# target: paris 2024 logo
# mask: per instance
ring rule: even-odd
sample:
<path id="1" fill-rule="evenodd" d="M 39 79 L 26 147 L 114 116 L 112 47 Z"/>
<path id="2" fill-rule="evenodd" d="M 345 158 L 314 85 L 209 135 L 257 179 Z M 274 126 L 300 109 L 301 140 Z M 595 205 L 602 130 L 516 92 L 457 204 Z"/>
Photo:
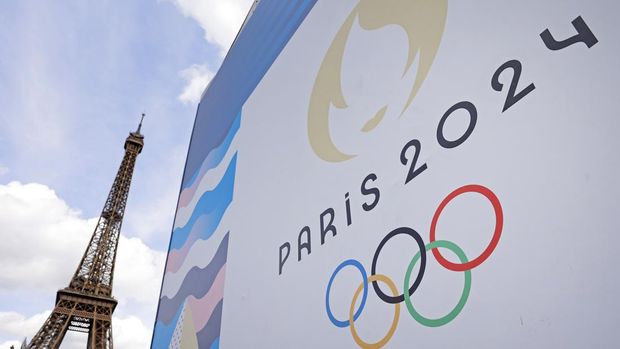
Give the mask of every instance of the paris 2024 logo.
<path id="1" fill-rule="evenodd" d="M 327 317 L 334 326 L 341 328 L 349 328 L 354 341 L 362 348 L 381 348 L 389 342 L 397 328 L 400 316 L 400 304 L 404 302 L 409 313 L 418 323 L 430 327 L 442 326 L 455 319 L 465 306 L 471 289 L 471 270 L 482 264 L 494 251 L 500 239 L 503 227 L 503 211 L 498 197 L 489 189 L 481 185 L 471 184 L 456 189 L 445 197 L 438 206 L 432 219 L 428 242 L 415 230 L 409 227 L 402 227 L 391 230 L 379 243 L 375 251 L 369 274 L 361 262 L 355 259 L 346 259 L 336 267 L 327 283 L 325 297 L 325 309 Z M 356 20 L 364 30 L 374 30 L 390 25 L 397 25 L 405 31 L 408 42 L 407 56 L 403 76 L 415 67 L 413 62 L 417 61 L 417 70 L 413 84 L 407 94 L 400 115 L 411 105 L 430 71 L 443 34 L 447 11 L 447 0 L 361 0 L 346 19 L 335 36 L 320 66 L 311 95 L 308 113 L 308 139 L 313 152 L 324 161 L 332 163 L 342 162 L 354 158 L 356 154 L 343 151 L 336 145 L 330 131 L 330 109 L 335 108 L 343 110 L 349 108 L 342 89 L 342 67 L 346 44 Z M 453 242 L 436 238 L 436 226 L 442 211 L 454 198 L 467 193 L 480 194 L 491 203 L 495 217 L 495 226 L 491 241 L 479 256 L 470 260 L 459 246 Z M 414 294 L 422 280 L 426 269 L 427 251 L 431 251 L 438 263 L 447 269 L 464 274 L 464 284 L 458 304 L 446 315 L 435 319 L 426 317 L 416 310 Z M 364 310 L 371 283 L 376 294 L 384 303 L 394 305 L 394 316 L 388 331 L 378 342 L 370 343 L 362 339 L 355 327 L 355 322 Z M 377 272 L 377 261 L 382 249 L 389 240 L 400 234 L 411 237 L 416 242 L 417 250 L 413 252 L 402 284 L 398 285 L 386 275 Z M 330 299 L 333 281 L 344 267 L 352 267 L 360 271 L 361 283 L 351 290 L 352 301 L 346 319 L 339 319 L 333 314 Z M 414 140 L 406 145 L 401 155 L 402 165 L 412 164 L 405 184 L 426 169 L 426 164 L 416 168 L 416 162 L 421 146 L 419 141 Z M 358 132 L 371 132 L 381 123 L 390 105 L 385 104 L 377 110 L 371 111 L 365 116 L 364 125 Z M 440 249 L 449 250 L 459 259 L 459 263 L 450 262 L 442 256 Z M 468 111 L 474 125 L 476 111 L 467 104 L 459 107 Z M 408 148 L 416 148 L 415 157 L 409 161 L 405 154 Z M 415 264 L 419 264 L 418 273 L 412 277 Z M 389 293 L 383 291 L 379 283 L 388 287 Z M 283 264 L 281 255 L 280 273 Z M 360 294 L 361 300 L 356 308 Z"/>

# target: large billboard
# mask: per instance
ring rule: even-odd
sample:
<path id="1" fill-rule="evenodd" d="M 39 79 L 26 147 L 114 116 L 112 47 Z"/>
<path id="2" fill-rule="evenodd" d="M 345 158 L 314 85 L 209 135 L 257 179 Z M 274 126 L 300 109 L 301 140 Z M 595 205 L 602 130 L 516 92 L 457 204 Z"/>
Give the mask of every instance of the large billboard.
<path id="1" fill-rule="evenodd" d="M 151 348 L 301 348 L 508 347 L 612 348 L 620 341 L 615 325 L 620 323 L 620 287 L 615 266 L 620 264 L 617 218 L 620 213 L 620 137 L 620 118 L 616 107 L 620 74 L 620 32 L 616 26 L 620 3 L 613 1 L 509 1 L 387 0 L 262 1 L 250 16 L 199 104 L 175 219 Z"/>

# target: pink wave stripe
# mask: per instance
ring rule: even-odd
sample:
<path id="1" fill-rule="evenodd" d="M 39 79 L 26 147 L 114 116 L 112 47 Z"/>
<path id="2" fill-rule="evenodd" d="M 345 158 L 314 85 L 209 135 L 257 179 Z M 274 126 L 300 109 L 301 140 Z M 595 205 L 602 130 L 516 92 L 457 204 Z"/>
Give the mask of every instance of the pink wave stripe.
<path id="1" fill-rule="evenodd" d="M 187 239 L 181 249 L 177 250 L 170 250 L 168 258 L 168 262 L 166 266 L 166 272 L 177 272 L 182 265 L 184 260 L 194 243 L 198 240 L 197 235 L 206 228 L 210 220 L 212 220 L 212 215 L 208 214 L 198 218 L 191 230 Z"/>
<path id="2" fill-rule="evenodd" d="M 202 178 L 202 176 L 198 177 L 200 178 L 197 178 L 193 185 L 187 188 L 183 189 L 180 195 L 179 200 L 179 207 L 185 207 L 190 203 L 192 198 L 194 194 L 197 189 L 198 184 Z"/>
<path id="3" fill-rule="evenodd" d="M 198 332 L 204 328 L 211 316 L 216 306 L 223 297 L 225 278 L 225 270 L 226 264 L 224 264 L 218 273 L 211 287 L 205 296 L 200 299 L 195 298 L 193 295 L 188 297 L 187 300 L 192 311 L 195 331 Z"/>
<path id="4" fill-rule="evenodd" d="M 211 163 L 211 158 L 209 154 L 201 166 L 199 173 L 197 177 L 194 181 L 191 186 L 184 189 L 182 191 L 179 198 L 179 207 L 186 207 L 190 202 L 203 178 L 208 171 L 206 170 L 211 166 L 207 166 Z"/>

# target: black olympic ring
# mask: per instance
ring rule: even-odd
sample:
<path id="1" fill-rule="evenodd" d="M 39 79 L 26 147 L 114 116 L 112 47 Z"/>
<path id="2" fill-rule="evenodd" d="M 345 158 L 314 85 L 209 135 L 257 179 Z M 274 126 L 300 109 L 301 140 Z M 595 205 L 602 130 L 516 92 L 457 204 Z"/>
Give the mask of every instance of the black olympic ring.
<path id="1" fill-rule="evenodd" d="M 401 227 L 395 229 L 385 236 L 376 249 L 373 259 L 371 269 L 371 275 L 376 275 L 376 265 L 379 254 L 383 246 L 393 237 L 399 234 L 406 234 L 414 238 L 418 245 L 421 254 L 420 263 L 420 268 L 416 278 L 408 292 L 410 296 L 415 292 L 422 280 L 425 271 L 426 263 L 426 250 L 424 242 L 419 234 L 413 229 L 406 227 Z M 373 287 L 377 295 L 384 301 L 391 304 L 396 304 L 404 301 L 404 294 L 400 294 L 399 296 L 387 296 L 379 287 L 377 281 L 372 281 Z"/>

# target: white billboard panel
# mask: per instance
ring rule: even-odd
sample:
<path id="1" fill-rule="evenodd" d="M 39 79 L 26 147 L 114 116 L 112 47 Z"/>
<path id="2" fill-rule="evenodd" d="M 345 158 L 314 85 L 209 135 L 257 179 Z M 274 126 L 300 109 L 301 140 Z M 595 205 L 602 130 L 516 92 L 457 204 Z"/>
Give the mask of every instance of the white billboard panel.
<path id="1" fill-rule="evenodd" d="M 612 1 L 476 1 L 322 1 L 260 2 L 199 107 L 164 279 L 153 348 L 223 348 L 408 347 L 509 347 L 614 348 L 620 337 L 614 326 L 620 322 L 620 285 L 615 268 L 620 258 L 614 247 L 620 244 L 616 223 L 620 205 L 620 140 L 615 135 L 620 126 L 616 104 L 620 42 L 616 18 L 620 5 Z"/>

